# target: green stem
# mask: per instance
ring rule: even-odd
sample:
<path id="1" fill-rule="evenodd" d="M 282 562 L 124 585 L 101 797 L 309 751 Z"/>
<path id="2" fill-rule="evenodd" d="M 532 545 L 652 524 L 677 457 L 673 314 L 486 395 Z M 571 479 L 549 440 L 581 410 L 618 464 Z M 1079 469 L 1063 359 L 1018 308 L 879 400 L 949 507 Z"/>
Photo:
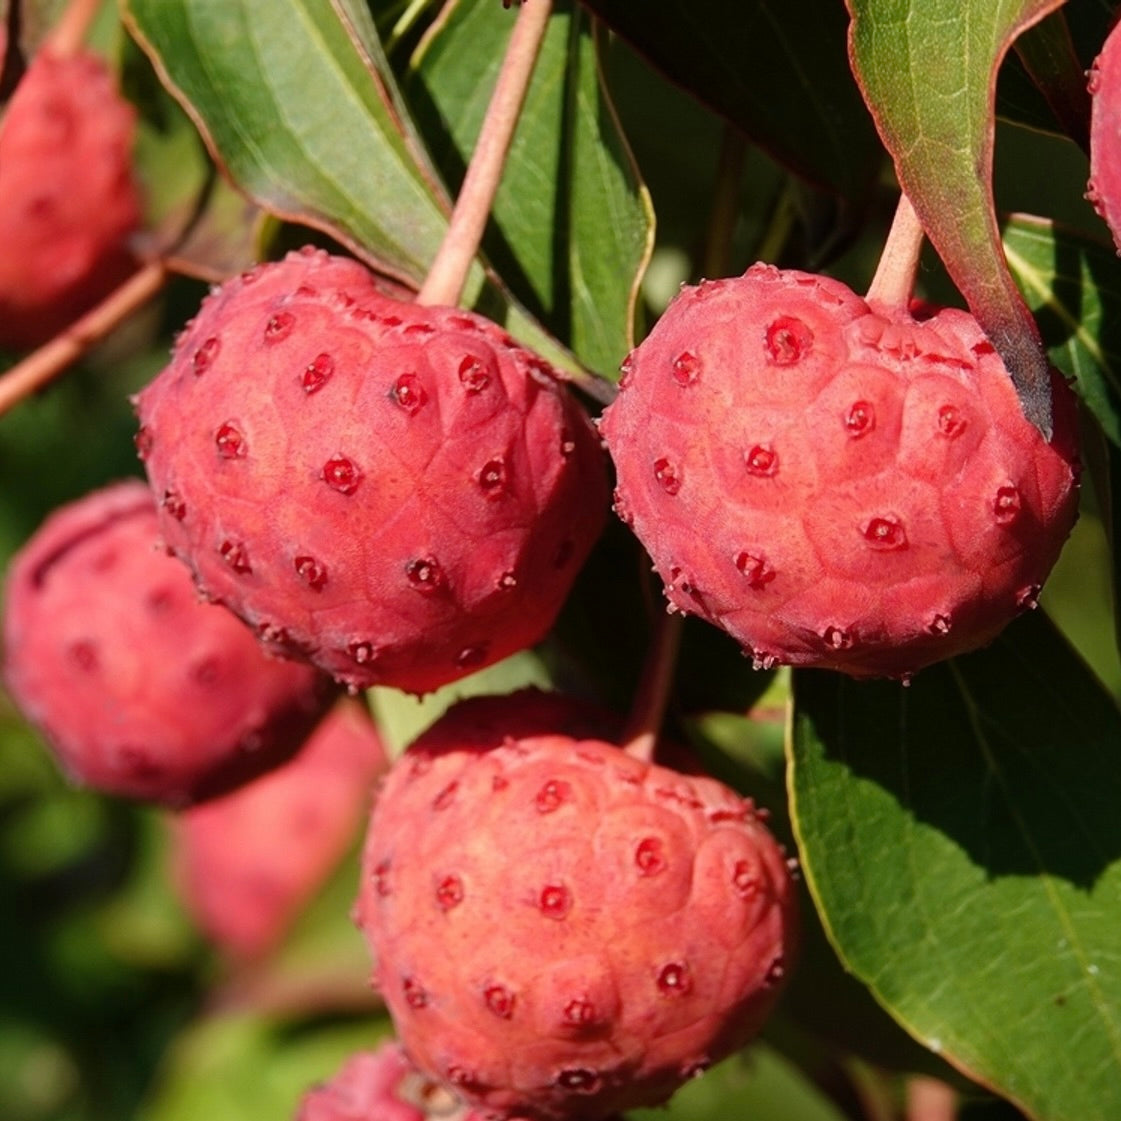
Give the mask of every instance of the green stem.
<path id="1" fill-rule="evenodd" d="M 738 214 L 740 185 L 747 153 L 747 139 L 739 130 L 729 125 L 724 125 L 713 196 L 702 259 L 702 276 L 710 278 L 726 276 L 730 272 L 733 235 Z"/>
<path id="2" fill-rule="evenodd" d="M 645 762 L 653 761 L 675 673 L 684 616 L 661 611 L 654 614 L 651 639 L 635 699 L 622 738 L 623 748 L 628 754 Z"/>

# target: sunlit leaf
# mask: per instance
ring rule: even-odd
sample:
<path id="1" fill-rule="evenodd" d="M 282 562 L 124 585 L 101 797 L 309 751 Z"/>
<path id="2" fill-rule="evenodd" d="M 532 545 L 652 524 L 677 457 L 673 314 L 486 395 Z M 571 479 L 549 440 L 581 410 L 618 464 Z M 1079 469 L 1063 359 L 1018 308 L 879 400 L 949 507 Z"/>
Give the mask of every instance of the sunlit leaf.
<path id="1" fill-rule="evenodd" d="M 552 15 L 492 213 L 492 225 L 483 246 L 489 258 L 520 299 L 591 367 L 612 378 L 633 342 L 633 320 L 639 280 L 649 254 L 653 231 L 649 200 L 638 178 L 601 81 L 590 17 L 577 4 L 561 2 Z M 449 182 L 459 181 L 474 146 L 513 24 L 511 18 L 497 18 L 492 0 L 453 0 L 415 58 L 406 91 L 430 137 L 447 136 L 444 144 L 433 143 L 433 152 Z"/>
<path id="2" fill-rule="evenodd" d="M 134 32 L 198 126 L 216 158 L 243 190 L 270 211 L 327 230 L 388 273 L 418 281 L 438 247 L 445 225 L 445 211 L 408 150 L 389 103 L 328 0 L 275 0 L 265 12 L 250 0 L 129 0 L 124 10 Z"/>
<path id="3" fill-rule="evenodd" d="M 1009 367 L 1030 416 L 1043 430 L 1050 430 L 1050 394 L 1046 359 L 1038 348 L 1035 325 L 1001 253 L 992 189 L 992 157 L 997 67 L 1018 33 L 1059 6 L 1063 0 L 984 0 L 963 5 L 959 0 L 933 0 L 919 5 L 902 0 L 847 0 L 851 15 L 850 50 L 854 70 L 903 186 L 953 279 Z"/>

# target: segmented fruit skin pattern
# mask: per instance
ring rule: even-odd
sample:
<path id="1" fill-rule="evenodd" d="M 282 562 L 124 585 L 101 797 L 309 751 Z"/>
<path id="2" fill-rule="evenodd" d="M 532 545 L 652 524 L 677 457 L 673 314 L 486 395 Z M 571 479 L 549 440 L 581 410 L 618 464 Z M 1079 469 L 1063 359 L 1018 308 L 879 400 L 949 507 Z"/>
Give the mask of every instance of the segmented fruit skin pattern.
<path id="1" fill-rule="evenodd" d="M 642 541 L 664 583 L 670 608 L 701 616 L 731 633 L 760 666 L 787 664 L 833 668 L 858 676 L 905 676 L 932 662 L 984 645 L 1035 599 L 1078 515 L 1075 397 L 1056 373 L 1053 377 L 1055 434 L 1049 444 L 1025 418 L 1005 367 L 971 315 L 946 308 L 919 322 L 901 311 L 869 305 L 837 280 L 756 264 L 743 276 L 685 288 L 625 363 L 620 395 L 604 414 L 601 430 L 617 468 L 616 511 Z"/>
<path id="2" fill-rule="evenodd" d="M 566 698 L 531 692 L 463 701 L 416 741 L 391 770 L 376 802 L 364 851 L 363 875 L 355 916 L 372 949 L 376 979 L 407 1052 L 420 1069 L 484 1112 L 540 1118 L 601 1118 L 623 1109 L 662 1102 L 684 1081 L 742 1045 L 757 1031 L 778 995 L 794 945 L 795 899 L 788 861 L 753 806 L 710 777 L 684 775 L 640 761 L 586 731 L 599 717 Z"/>
<path id="3" fill-rule="evenodd" d="M 112 76 L 101 59 L 86 50 L 61 58 L 45 47 L 34 57 L 0 119 L 0 331 L 0 346 L 18 350 L 40 345 L 89 308 L 125 278 L 136 265 L 128 241 L 142 222 L 142 200 L 132 164 L 136 112 L 118 93 Z"/>
<path id="4" fill-rule="evenodd" d="M 1086 195 L 1109 228 L 1116 246 L 1121 250 L 1121 26 L 1115 26 L 1107 38 L 1089 73 L 1089 90 L 1091 99 L 1090 150 L 1090 176 Z"/>
<path id="5" fill-rule="evenodd" d="M 138 396 L 139 448 L 160 503 L 167 544 L 191 566 L 205 593 L 233 609 L 279 652 L 309 659 L 352 687 L 386 684 L 422 694 L 536 642 L 548 631 L 608 513 L 606 458 L 587 416 L 564 391 L 551 369 L 482 316 L 454 308 L 422 307 L 380 296 L 361 265 L 317 252 L 300 252 L 231 281 L 210 297 L 179 340 L 170 366 Z"/>
<path id="6" fill-rule="evenodd" d="M 6 578 L 4 681 L 12 697 L 53 749 L 60 766 L 72 780 L 101 791 L 178 806 L 222 793 L 281 763 L 297 748 L 336 692 L 329 680 L 309 667 L 269 657 L 244 625 L 225 609 L 200 602 L 186 568 L 158 547 L 159 534 L 153 497 L 141 480 L 127 480 L 94 492 L 57 510 L 14 557 Z"/>
<path id="7" fill-rule="evenodd" d="M 360 702 L 344 698 L 322 720 L 292 759 L 233 792 L 182 812 L 173 822 L 175 879 L 186 908 L 209 939 L 234 959 L 258 958 L 275 947 L 357 838 L 367 815 L 375 776 L 388 767 L 388 758 L 375 726 Z"/>
<path id="8" fill-rule="evenodd" d="M 347 1059 L 337 1074 L 323 1084 L 314 1087 L 304 1094 L 297 1109 L 295 1121 L 427 1121 L 427 1115 L 418 1103 L 402 1097 L 403 1085 L 412 1079 L 421 1084 L 414 1068 L 398 1044 L 386 1041 L 375 1050 L 355 1053 Z"/>

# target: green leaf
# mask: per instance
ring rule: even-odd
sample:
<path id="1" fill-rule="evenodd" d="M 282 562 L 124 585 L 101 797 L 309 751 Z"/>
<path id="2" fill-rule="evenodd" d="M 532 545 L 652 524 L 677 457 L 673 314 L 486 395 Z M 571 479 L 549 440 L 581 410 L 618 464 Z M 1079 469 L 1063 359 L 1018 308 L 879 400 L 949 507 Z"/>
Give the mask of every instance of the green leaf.
<path id="1" fill-rule="evenodd" d="M 579 5 L 561 0 L 551 18 L 495 202 L 483 250 L 518 298 L 590 367 L 613 378 L 633 342 L 634 313 L 640 279 L 653 245 L 653 217 L 648 196 L 639 180 L 601 80 L 591 19 Z M 458 184 L 474 147 L 514 21 L 497 17 L 492 0 L 453 0 L 412 61 L 406 91 L 446 181 Z"/>
<path id="2" fill-rule="evenodd" d="M 736 125 L 780 162 L 814 182 L 854 196 L 866 189 L 878 168 L 881 151 L 851 75 L 845 52 L 843 11 L 833 0 L 759 0 L 749 5 L 729 4 L 721 0 L 663 0 L 656 4 L 638 4 L 630 0 L 588 0 L 588 6 L 668 77 Z"/>
<path id="3" fill-rule="evenodd" d="M 253 1015 L 221 1014 L 203 1018 L 178 1037 L 153 1092 L 137 1116 L 143 1121 L 198 1121 L 201 1117 L 223 1121 L 254 1121 L 293 1118 L 304 1091 L 334 1075 L 352 1052 L 374 1048 L 389 1033 L 386 1021 L 378 1019 L 314 1023 L 297 1030 L 275 1021 Z"/>
<path id="4" fill-rule="evenodd" d="M 765 1044 L 755 1043 L 745 1052 L 718 1065 L 701 1077 L 682 1087 L 663 1108 L 634 1110 L 627 1115 L 632 1121 L 725 1121 L 729 1118 L 749 1118 L 753 1121 L 842 1121 L 845 1115 L 791 1063 Z"/>
<path id="5" fill-rule="evenodd" d="M 1038 323 L 1051 361 L 1067 375 L 1076 379 L 1079 392 L 1115 445 L 1121 446 L 1121 264 L 1113 246 L 1061 228 L 1044 219 L 1016 214 L 1007 221 L 1003 230 L 1004 249 L 1012 271 Z"/>
<path id="6" fill-rule="evenodd" d="M 273 215 L 323 230 L 380 270 L 417 286 L 446 232 L 448 207 L 406 118 L 389 74 L 374 69 L 385 64 L 369 26 L 348 3 L 344 21 L 332 0 L 276 0 L 265 15 L 252 0 L 124 0 L 123 14 L 137 40 L 196 125 L 218 163 L 245 194 Z M 570 353 L 474 266 L 462 302 L 477 307 L 594 394 L 604 396 L 604 385 L 585 375 Z"/>
<path id="7" fill-rule="evenodd" d="M 897 175 L 950 274 L 1012 373 L 1029 415 L 1044 431 L 1050 431 L 1050 392 L 1046 359 L 1038 350 L 1035 325 L 1002 255 L 991 186 L 996 74 L 999 64 L 1017 34 L 1061 5 L 1062 0 L 976 0 L 963 6 L 959 0 L 847 0 L 851 15 L 850 52 L 854 70 L 884 142 L 894 160 Z"/>
<path id="8" fill-rule="evenodd" d="M 416 282 L 439 245 L 446 224 L 445 211 L 407 146 L 383 88 L 369 69 L 329 0 L 273 0 L 266 14 L 250 0 L 128 0 L 123 10 L 133 32 L 195 122 L 217 160 L 241 188 L 270 212 L 325 230 L 388 273 Z"/>
<path id="9" fill-rule="evenodd" d="M 922 671 L 909 688 L 886 682 L 857 682 L 829 673 L 796 674 L 791 791 L 804 872 L 829 934 L 845 963 L 913 1035 L 967 1074 L 997 1089 L 1033 1117 L 1054 1121 L 1101 1121 L 1121 1115 L 1121 961 L 1116 938 L 1121 912 L 1121 712 L 1039 612 L 1016 621 L 989 649 Z"/>

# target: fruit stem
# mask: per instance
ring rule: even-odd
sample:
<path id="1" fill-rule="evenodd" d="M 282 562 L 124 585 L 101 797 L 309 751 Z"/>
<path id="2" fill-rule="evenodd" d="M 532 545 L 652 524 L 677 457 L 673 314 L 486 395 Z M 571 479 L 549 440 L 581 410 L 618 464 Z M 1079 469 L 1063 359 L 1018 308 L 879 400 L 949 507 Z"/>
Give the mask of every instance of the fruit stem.
<path id="1" fill-rule="evenodd" d="M 654 619 L 651 643 L 647 653 L 635 699 L 622 736 L 623 749 L 628 755 L 646 762 L 652 762 L 662 726 L 675 671 L 683 622 L 683 615 L 658 612 Z"/>
<path id="2" fill-rule="evenodd" d="M 865 297 L 869 304 L 878 304 L 895 309 L 906 310 L 910 302 L 924 238 L 924 229 L 906 193 L 901 192 L 893 220 L 874 275 Z"/>
<path id="3" fill-rule="evenodd" d="M 416 299 L 417 304 L 453 306 L 459 302 L 470 268 L 475 258 L 501 178 L 506 158 L 552 9 L 552 0 L 525 0 L 519 11 L 491 99 L 452 214 L 449 227 Z"/>
<path id="4" fill-rule="evenodd" d="M 724 277 L 730 272 L 733 246 L 733 236 L 738 215 L 740 187 L 747 154 L 747 140 L 743 133 L 727 123 L 723 130 L 711 208 L 706 230 L 702 264 L 702 277 Z"/>
<path id="5" fill-rule="evenodd" d="M 44 387 L 159 291 L 165 280 L 167 269 L 162 260 L 155 260 L 141 268 L 97 305 L 45 344 L 0 375 L 0 417 L 32 393 Z"/>
<path id="6" fill-rule="evenodd" d="M 941 1080 L 926 1076 L 913 1076 L 907 1081 L 906 1096 L 906 1121 L 953 1121 L 957 1114 L 957 1095 L 953 1088 Z"/>
<path id="7" fill-rule="evenodd" d="M 102 0 L 71 0 L 57 23 L 51 31 L 44 44 L 56 58 L 68 58 L 78 53 L 84 45 L 89 30 L 101 7 Z"/>

